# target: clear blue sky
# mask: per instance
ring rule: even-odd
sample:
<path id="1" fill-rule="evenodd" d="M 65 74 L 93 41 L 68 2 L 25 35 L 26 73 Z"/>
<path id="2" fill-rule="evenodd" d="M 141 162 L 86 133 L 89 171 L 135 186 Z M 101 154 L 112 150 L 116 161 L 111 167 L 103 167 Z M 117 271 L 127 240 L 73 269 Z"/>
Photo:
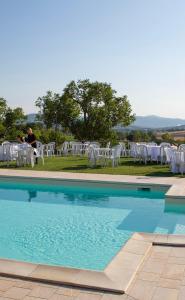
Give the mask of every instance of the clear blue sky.
<path id="1" fill-rule="evenodd" d="M 50 0 L 0 0 L 0 96 L 6 98 L 10 106 L 23 106 L 26 112 L 35 112 L 34 101 L 49 89 L 60 92 L 69 81 L 86 78 L 93 80 L 104 81 L 111 83 L 113 88 L 117 90 L 119 94 L 127 94 L 135 111 L 138 115 L 157 114 L 163 116 L 171 116 L 185 118 L 185 0 L 179 0 Z"/>

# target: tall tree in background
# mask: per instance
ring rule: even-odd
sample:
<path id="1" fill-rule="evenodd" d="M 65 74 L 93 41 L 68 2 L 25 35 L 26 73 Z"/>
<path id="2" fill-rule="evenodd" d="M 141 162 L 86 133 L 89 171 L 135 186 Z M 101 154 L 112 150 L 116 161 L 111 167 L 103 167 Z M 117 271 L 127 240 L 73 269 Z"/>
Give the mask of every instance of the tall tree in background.
<path id="1" fill-rule="evenodd" d="M 98 82 L 91 82 L 88 80 L 81 80 L 77 82 L 71 81 L 66 87 L 62 95 L 57 94 L 50 91 L 44 96 L 37 99 L 36 105 L 39 109 L 39 118 L 43 121 L 47 128 L 54 127 L 56 130 L 60 124 L 63 128 L 67 128 L 79 139 L 98 140 L 103 138 L 107 139 L 111 138 L 113 131 L 112 129 L 115 125 L 120 124 L 127 126 L 134 121 L 135 117 L 132 113 L 132 109 L 127 97 L 128 96 L 116 97 L 116 92 L 112 89 L 110 84 Z"/>
<path id="2" fill-rule="evenodd" d="M 6 129 L 7 130 L 14 127 L 17 124 L 21 124 L 24 119 L 25 121 L 25 116 L 22 108 L 18 107 L 14 109 L 7 107 L 6 111 L 5 112 L 4 117 L 3 124 Z"/>
<path id="3" fill-rule="evenodd" d="M 111 85 L 106 83 L 96 82 L 91 82 L 87 79 L 88 80 L 81 80 L 77 82 L 72 81 L 65 87 L 63 97 L 70 99 L 79 110 L 81 114 L 77 118 L 72 121 L 70 128 L 72 133 L 76 135 L 79 139 L 98 140 L 104 138 L 106 139 L 111 138 L 113 132 L 112 128 L 118 124 L 122 124 L 123 126 L 127 126 L 131 124 L 135 119 L 135 117 L 132 113 L 132 109 L 127 96 L 120 97 L 116 97 L 116 91 L 112 89 Z"/>
<path id="4" fill-rule="evenodd" d="M 59 95 L 59 94 L 48 91 L 45 96 L 41 97 L 38 98 L 35 103 L 38 108 L 39 108 L 38 119 L 42 121 L 48 129 L 49 128 L 53 127 L 57 131 L 61 125 L 64 128 L 69 128 L 74 119 L 78 117 L 80 112 L 78 107 L 77 107 L 72 99 L 70 99 L 64 95 Z"/>

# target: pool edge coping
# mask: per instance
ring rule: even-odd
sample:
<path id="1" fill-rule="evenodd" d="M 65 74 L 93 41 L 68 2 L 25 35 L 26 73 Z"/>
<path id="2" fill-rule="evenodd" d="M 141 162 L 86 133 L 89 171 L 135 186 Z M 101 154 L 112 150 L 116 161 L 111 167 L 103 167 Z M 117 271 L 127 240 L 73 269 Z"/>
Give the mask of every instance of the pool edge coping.
<path id="1" fill-rule="evenodd" d="M 4 276 L 14 278 L 38 282 L 62 285 L 91 289 L 99 291 L 115 292 L 116 293 L 122 294 L 126 293 L 138 270 L 149 253 L 153 246 L 166 246 L 185 247 L 185 236 L 179 235 L 140 233 L 134 233 L 131 237 L 109 264 L 103 271 L 98 271 L 84 270 L 57 266 L 53 266 L 38 264 L 36 264 L 20 261 L 5 259 L 0 259 L 0 276 Z"/>
<path id="2" fill-rule="evenodd" d="M 136 239 L 134 234 L 127 242 L 104 270 L 105 271 L 95 271 L 71 268 L 59 266 L 53 266 L 26 262 L 8 259 L 0 259 L 0 276 L 5 276 L 41 282 L 46 283 L 59 284 L 96 290 L 113 292 L 122 294 L 125 293 L 148 252 L 152 246 L 152 242 L 147 239 Z M 128 255 L 129 257 L 129 264 L 128 261 Z"/>

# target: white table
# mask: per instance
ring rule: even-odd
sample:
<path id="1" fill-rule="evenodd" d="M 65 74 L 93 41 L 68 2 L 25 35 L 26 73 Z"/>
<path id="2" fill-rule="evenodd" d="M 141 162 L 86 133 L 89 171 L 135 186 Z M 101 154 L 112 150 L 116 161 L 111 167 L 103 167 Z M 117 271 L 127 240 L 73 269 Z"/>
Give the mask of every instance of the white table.
<path id="1" fill-rule="evenodd" d="M 154 161 L 158 161 L 158 159 L 160 156 L 161 151 L 161 147 L 160 146 L 152 145 L 145 145 L 147 146 L 148 154 L 151 158 L 153 162 Z"/>
<path id="2" fill-rule="evenodd" d="M 185 155 L 184 151 L 173 151 L 173 155 L 171 161 L 171 169 L 172 173 L 185 173 Z"/>
<path id="3" fill-rule="evenodd" d="M 32 148 L 31 145 L 27 144 L 28 143 L 19 144 L 14 143 L 10 143 L 8 144 L 0 145 L 0 161 L 6 161 L 8 162 L 13 161 L 17 161 L 17 163 L 19 158 L 20 160 L 21 156 L 26 156 L 27 149 Z"/>

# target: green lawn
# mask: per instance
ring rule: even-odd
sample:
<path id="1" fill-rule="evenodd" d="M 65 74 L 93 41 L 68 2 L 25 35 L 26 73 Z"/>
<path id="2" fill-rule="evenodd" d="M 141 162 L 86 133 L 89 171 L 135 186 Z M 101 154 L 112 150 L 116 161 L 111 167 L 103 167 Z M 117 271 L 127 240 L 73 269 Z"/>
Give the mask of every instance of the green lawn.
<path id="1" fill-rule="evenodd" d="M 87 173 L 111 174 L 120 175 L 135 175 L 158 176 L 174 176 L 170 171 L 168 166 L 161 166 L 160 164 L 156 164 L 150 163 L 146 165 L 140 163 L 136 163 L 130 158 L 122 158 L 119 166 L 114 168 L 110 167 L 112 166 L 104 167 L 98 166 L 94 168 L 90 168 L 88 162 L 87 158 L 76 156 L 71 156 L 67 157 L 55 157 L 45 158 L 45 163 L 44 167 L 39 161 L 39 164 L 35 166 L 33 170 L 54 171 L 74 172 Z M 7 167 L 3 162 L 0 165 L 1 168 L 7 168 Z M 9 168 L 16 168 L 15 164 L 10 164 Z M 33 169 L 30 167 L 24 167 L 23 169 Z"/>

